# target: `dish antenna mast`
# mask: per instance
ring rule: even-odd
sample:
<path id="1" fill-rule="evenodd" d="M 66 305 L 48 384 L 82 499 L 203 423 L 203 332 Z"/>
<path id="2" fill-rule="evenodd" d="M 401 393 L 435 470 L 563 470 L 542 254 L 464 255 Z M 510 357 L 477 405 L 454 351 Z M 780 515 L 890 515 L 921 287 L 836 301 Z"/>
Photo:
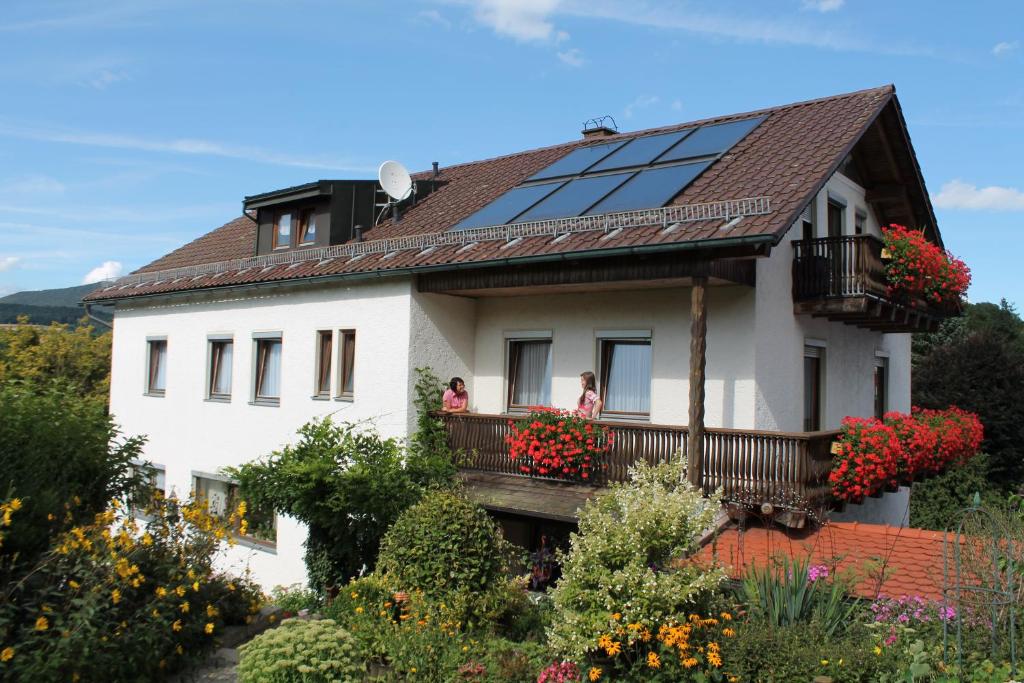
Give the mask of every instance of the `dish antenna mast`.
<path id="1" fill-rule="evenodd" d="M 380 186 L 390 199 L 386 202 L 378 205 L 383 207 L 375 222 L 377 224 L 388 209 L 392 209 L 396 222 L 400 220 L 399 203 L 407 199 L 415 194 L 416 188 L 407 169 L 398 161 L 389 160 L 382 163 L 378 170 L 378 178 Z"/>

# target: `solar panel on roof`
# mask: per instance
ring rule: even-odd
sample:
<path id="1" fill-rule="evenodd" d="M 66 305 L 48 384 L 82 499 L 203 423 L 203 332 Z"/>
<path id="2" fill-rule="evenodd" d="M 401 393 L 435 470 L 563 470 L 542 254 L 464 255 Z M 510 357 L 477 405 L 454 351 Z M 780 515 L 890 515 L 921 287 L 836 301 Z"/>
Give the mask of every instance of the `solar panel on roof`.
<path id="1" fill-rule="evenodd" d="M 455 225 L 452 230 L 462 230 L 479 227 L 502 225 L 508 222 L 520 213 L 564 185 L 564 181 L 516 188 L 505 193 Z"/>
<path id="2" fill-rule="evenodd" d="M 612 192 L 596 205 L 586 212 L 588 215 L 642 209 L 662 207 L 687 186 L 710 165 L 711 161 L 700 162 L 655 168 L 644 170 Z"/>
<path id="3" fill-rule="evenodd" d="M 758 125 L 765 117 L 754 118 L 701 127 L 667 152 L 659 161 L 678 160 L 697 157 L 718 155 L 728 150 Z"/>
<path id="4" fill-rule="evenodd" d="M 602 160 L 594 166 L 588 169 L 588 173 L 645 165 L 649 164 L 665 151 L 695 130 L 691 128 L 670 133 L 635 138 Z"/>
<path id="5" fill-rule="evenodd" d="M 624 141 L 613 142 L 583 147 L 574 150 L 527 179 L 527 182 L 569 175 L 579 174 L 597 162 L 623 145 Z"/>
<path id="6" fill-rule="evenodd" d="M 515 218 L 515 222 L 520 222 L 579 216 L 597 202 L 632 176 L 634 172 L 585 177 L 572 180 L 524 213 Z"/>

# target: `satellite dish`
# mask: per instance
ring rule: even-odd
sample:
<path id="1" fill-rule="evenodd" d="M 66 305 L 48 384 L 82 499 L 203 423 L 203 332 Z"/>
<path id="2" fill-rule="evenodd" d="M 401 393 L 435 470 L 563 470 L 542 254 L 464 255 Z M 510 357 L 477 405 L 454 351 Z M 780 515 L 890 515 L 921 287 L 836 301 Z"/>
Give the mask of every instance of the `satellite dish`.
<path id="1" fill-rule="evenodd" d="M 378 176 L 381 187 L 395 202 L 403 201 L 411 195 L 413 188 L 411 177 L 407 170 L 400 162 L 389 160 L 381 164 L 378 171 Z"/>

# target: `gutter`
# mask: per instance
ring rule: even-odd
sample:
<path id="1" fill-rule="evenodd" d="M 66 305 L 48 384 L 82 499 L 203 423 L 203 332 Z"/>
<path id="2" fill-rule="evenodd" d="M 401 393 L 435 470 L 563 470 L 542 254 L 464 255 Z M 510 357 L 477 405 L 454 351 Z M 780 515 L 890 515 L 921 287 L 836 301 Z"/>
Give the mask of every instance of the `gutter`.
<path id="1" fill-rule="evenodd" d="M 297 286 L 332 281 L 361 281 L 445 271 L 479 269 L 488 267 L 560 262 L 598 258 L 695 251 L 742 246 L 759 247 L 764 253 L 759 255 L 767 256 L 777 240 L 775 235 L 757 235 L 653 245 L 645 245 L 507 258 L 461 263 L 453 263 L 377 270 L 362 272 L 329 274 L 320 276 L 237 284 L 218 287 L 204 287 L 97 300 L 87 303 L 109 303 L 207 292 L 262 288 L 272 286 Z"/>
<path id="2" fill-rule="evenodd" d="M 89 302 L 81 302 L 84 307 L 85 313 L 88 319 L 105 327 L 112 330 L 113 328 L 112 324 L 93 315 L 90 309 L 90 305 L 93 305 Z"/>

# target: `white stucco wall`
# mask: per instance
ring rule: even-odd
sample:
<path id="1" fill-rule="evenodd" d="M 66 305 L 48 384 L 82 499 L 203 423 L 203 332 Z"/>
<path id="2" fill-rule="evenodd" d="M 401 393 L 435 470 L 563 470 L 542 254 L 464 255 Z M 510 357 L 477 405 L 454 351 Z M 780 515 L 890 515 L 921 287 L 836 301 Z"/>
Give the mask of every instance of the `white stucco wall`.
<path id="1" fill-rule="evenodd" d="M 803 427 L 803 354 L 805 342 L 823 343 L 825 348 L 823 429 L 837 428 L 843 416 L 871 416 L 874 411 L 872 378 L 876 354 L 889 357 L 888 409 L 905 411 L 910 409 L 910 334 L 885 334 L 806 315 L 794 315 L 791 293 L 793 252 L 791 241 L 801 238 L 801 227 L 798 221 L 767 259 L 757 260 L 756 313 L 754 328 L 756 373 L 757 377 L 756 425 L 758 429 L 801 431 Z M 838 173 L 818 195 L 815 206 L 817 236 L 825 236 L 827 228 L 826 207 L 829 190 L 847 200 L 847 234 L 854 234 L 853 214 L 858 209 L 868 214 L 867 231 L 879 235 L 878 221 L 864 199 L 864 189 Z"/>
<path id="2" fill-rule="evenodd" d="M 302 289 L 263 290 L 231 296 L 196 295 L 187 301 L 123 304 L 117 308 L 114 329 L 111 410 L 125 433 L 148 435 L 145 458 L 166 467 L 168 492 L 188 496 L 193 471 L 216 473 L 221 467 L 249 461 L 295 440 L 295 431 L 311 418 L 333 413 L 336 419 L 373 424 L 383 435 L 405 437 L 410 418 L 408 403 L 411 281 L 391 279 L 370 284 L 322 286 Z M 277 553 L 238 547 L 231 551 L 226 564 L 237 571 L 248 564 L 264 586 L 305 581 L 302 544 L 306 536 L 304 528 L 292 520 L 278 518 Z M 317 330 L 356 329 L 354 401 L 314 400 Z M 281 405 L 275 407 L 250 404 L 253 387 L 253 332 L 278 331 L 282 333 Z M 205 401 L 208 333 L 231 333 L 235 339 L 231 403 Z M 166 396 L 144 396 L 147 336 L 166 336 L 168 342 Z"/>

